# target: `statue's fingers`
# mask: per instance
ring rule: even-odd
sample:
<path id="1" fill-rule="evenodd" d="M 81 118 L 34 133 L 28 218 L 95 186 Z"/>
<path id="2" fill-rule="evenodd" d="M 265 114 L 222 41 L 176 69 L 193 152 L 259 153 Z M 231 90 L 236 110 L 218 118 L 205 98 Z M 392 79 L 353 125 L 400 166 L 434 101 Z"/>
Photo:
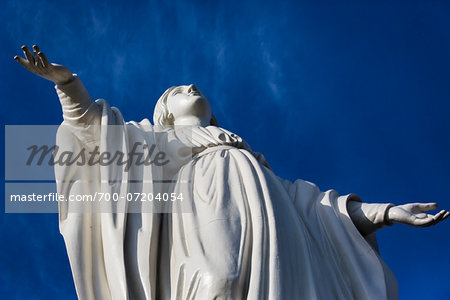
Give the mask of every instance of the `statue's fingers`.
<path id="1" fill-rule="evenodd" d="M 50 62 L 48 60 L 44 53 L 40 52 L 38 52 L 38 56 L 42 63 L 45 68 L 48 68 L 52 66 Z"/>
<path id="2" fill-rule="evenodd" d="M 35 56 L 35 65 L 39 70 L 39 71 L 43 73 L 47 73 L 48 71 L 44 66 L 42 61 L 39 55 L 37 53 Z"/>
<path id="3" fill-rule="evenodd" d="M 42 59 L 38 54 L 36 57 L 37 62 L 38 60 L 39 69 L 44 73 L 48 73 L 49 69 L 48 71 L 48 68 L 46 68 Z"/>
<path id="4" fill-rule="evenodd" d="M 438 222 L 442 220 L 446 214 L 447 212 L 445 210 L 441 210 L 439 213 L 434 216 L 434 220 L 435 218 L 437 223 Z"/>
<path id="5" fill-rule="evenodd" d="M 438 208 L 438 204 L 436 203 L 418 203 L 416 204 L 418 208 L 422 211 L 424 211 L 433 210 Z"/>
<path id="6" fill-rule="evenodd" d="M 25 56 L 29 62 L 30 63 L 34 65 L 35 63 L 35 61 L 33 55 L 30 50 L 29 50 L 27 46 L 23 45 L 21 48 L 23 51 Z"/>
<path id="7" fill-rule="evenodd" d="M 442 215 L 441 215 L 437 217 L 436 216 L 436 220 L 434 224 L 436 224 L 444 220 L 448 217 L 449 213 L 450 212 L 444 211 L 443 211 Z"/>
<path id="8" fill-rule="evenodd" d="M 42 65 L 39 59 L 37 54 L 38 54 L 39 51 L 40 53 L 39 47 L 37 45 L 33 45 L 32 47 L 33 51 L 33 55 L 35 60 L 35 65 L 39 67 L 40 69 L 42 66 Z"/>
<path id="9" fill-rule="evenodd" d="M 35 55 L 40 52 L 40 50 L 38 46 L 37 45 L 33 45 L 32 47 L 34 54 Z"/>
<path id="10" fill-rule="evenodd" d="M 35 65 L 39 70 L 39 71 L 43 73 L 47 73 L 48 72 L 43 65 L 42 61 L 39 56 L 36 56 L 35 61 L 36 59 L 36 63 Z"/>
<path id="11" fill-rule="evenodd" d="M 15 60 L 19 63 L 24 67 L 28 69 L 29 69 L 29 68 L 28 64 L 29 65 L 28 61 L 23 58 L 19 56 L 14 56 L 14 60 Z"/>
<path id="12" fill-rule="evenodd" d="M 37 45 L 33 45 L 33 52 L 35 61 L 35 65 L 39 70 L 42 73 L 47 73 L 47 71 L 43 64 L 43 63 L 38 54 L 40 51 L 39 47 Z"/>
<path id="13" fill-rule="evenodd" d="M 19 56 L 15 56 L 14 59 L 29 71 L 35 74 L 40 75 L 42 74 L 42 72 L 36 65 L 32 64 L 26 59 L 23 58 Z"/>
<path id="14" fill-rule="evenodd" d="M 450 212 L 448 210 L 444 215 L 442 219 L 440 220 L 442 221 L 446 219 L 450 216 Z"/>
<path id="15" fill-rule="evenodd" d="M 433 225 L 441 221 L 444 216 L 446 212 L 447 211 L 443 210 L 433 216 L 433 220 L 432 224 L 429 225 Z"/>

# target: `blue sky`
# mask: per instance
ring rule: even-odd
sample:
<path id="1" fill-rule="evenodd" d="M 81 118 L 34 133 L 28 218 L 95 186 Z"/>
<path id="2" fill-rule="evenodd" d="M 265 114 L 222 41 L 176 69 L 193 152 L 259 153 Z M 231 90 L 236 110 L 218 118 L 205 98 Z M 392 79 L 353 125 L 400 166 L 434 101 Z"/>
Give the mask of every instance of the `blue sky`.
<path id="1" fill-rule="evenodd" d="M 0 87 L 2 109 L 0 113 L 2 124 L 59 124 L 63 118 L 52 84 L 29 73 L 11 58 L 20 53 L 20 46 L 38 44 L 51 60 L 65 65 L 80 76 L 93 97 L 106 99 L 114 106 L 119 106 L 126 120 L 139 120 L 152 116 L 154 103 L 168 86 L 194 83 L 208 96 L 220 125 L 242 136 L 254 149 L 264 154 L 277 175 L 291 180 L 302 178 L 318 184 L 323 190 L 332 188 L 343 194 L 356 192 L 365 202 L 389 202 L 396 203 L 437 201 L 443 209 L 450 209 L 448 191 L 450 180 L 450 17 L 450 3 L 446 1 L 311 1 L 139 1 L 127 4 L 123 1 L 3 1 L 0 5 L 2 47 L 0 51 L 1 74 Z M 0 250 L 0 295 L 6 299 L 76 299 L 63 241 L 59 233 L 56 214 L 2 214 L 0 218 L 2 246 Z M 450 220 L 426 230 L 399 225 L 382 230 L 378 236 L 382 256 L 391 268 L 399 281 L 401 299 L 450 298 L 449 274 L 450 264 Z"/>

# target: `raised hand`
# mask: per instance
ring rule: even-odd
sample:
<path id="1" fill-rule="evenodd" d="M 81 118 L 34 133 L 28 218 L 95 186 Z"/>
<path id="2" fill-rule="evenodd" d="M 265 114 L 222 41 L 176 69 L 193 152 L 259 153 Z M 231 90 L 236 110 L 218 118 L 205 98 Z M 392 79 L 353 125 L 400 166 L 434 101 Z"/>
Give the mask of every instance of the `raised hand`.
<path id="1" fill-rule="evenodd" d="M 24 67 L 31 72 L 41 77 L 51 81 L 59 85 L 67 83 L 71 81 L 75 78 L 70 70 L 66 67 L 61 65 L 50 63 L 44 53 L 40 52 L 39 47 L 35 45 L 33 47 L 33 54 L 26 45 L 21 47 L 24 53 L 26 59 L 15 55 L 14 59 L 18 62 Z"/>
<path id="2" fill-rule="evenodd" d="M 390 222 L 396 222 L 412 226 L 421 227 L 426 227 L 434 225 L 443 220 L 447 218 L 450 214 L 450 212 L 443 210 L 434 215 L 426 213 L 426 211 L 437 209 L 438 206 L 437 203 L 411 203 L 408 204 L 391 207 L 388 212 L 388 218 Z"/>

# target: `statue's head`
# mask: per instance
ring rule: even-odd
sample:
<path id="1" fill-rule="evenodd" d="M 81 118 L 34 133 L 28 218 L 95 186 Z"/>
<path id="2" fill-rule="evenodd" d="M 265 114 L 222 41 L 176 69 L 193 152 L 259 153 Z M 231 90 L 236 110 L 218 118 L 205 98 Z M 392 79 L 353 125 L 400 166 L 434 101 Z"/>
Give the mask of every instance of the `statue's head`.
<path id="1" fill-rule="evenodd" d="M 211 107 L 209 102 L 202 92 L 195 87 L 192 83 L 191 85 L 185 85 L 168 88 L 159 99 L 155 106 L 153 118 L 154 124 L 155 126 L 168 127 L 175 125 L 176 120 L 185 120 L 189 123 L 189 120 L 203 120 L 205 124 L 209 125 L 218 126 L 217 121 L 211 111 Z M 186 123 L 182 125 L 190 125 Z"/>

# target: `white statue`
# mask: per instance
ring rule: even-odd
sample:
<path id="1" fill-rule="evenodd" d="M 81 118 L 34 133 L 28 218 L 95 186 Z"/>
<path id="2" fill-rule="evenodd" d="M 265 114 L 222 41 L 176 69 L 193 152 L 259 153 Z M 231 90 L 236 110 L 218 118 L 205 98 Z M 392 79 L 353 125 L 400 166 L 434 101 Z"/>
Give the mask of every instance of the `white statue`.
<path id="1" fill-rule="evenodd" d="M 171 158 L 167 168 L 150 165 L 133 165 L 128 169 L 119 165 L 68 166 L 55 168 L 59 194 L 66 195 L 99 192 L 126 196 L 132 193 L 150 193 L 163 192 L 183 196 L 183 201 L 171 201 L 173 213 L 149 213 L 139 207 L 132 213 L 126 199 L 108 203 L 112 211 L 107 213 L 71 212 L 71 203 L 60 205 L 60 229 L 65 240 L 79 299 L 394 299 L 399 296 L 395 278 L 378 254 L 374 232 L 382 227 L 399 223 L 415 226 L 431 226 L 447 218 L 450 213 L 443 210 L 434 215 L 425 212 L 438 208 L 436 203 L 418 203 L 401 205 L 364 203 L 355 195 L 340 196 L 334 191 L 321 192 L 313 183 L 301 180 L 291 182 L 281 179 L 273 173 L 262 155 L 254 152 L 240 137 L 218 126 L 206 97 L 193 85 L 170 88 L 161 96 L 155 108 L 153 127 L 148 120 L 125 123 L 119 111 L 103 100 L 93 101 L 77 76 L 63 66 L 51 64 L 37 46 L 33 46 L 34 53 L 22 46 L 26 59 L 16 56 L 16 60 L 31 72 L 55 83 L 63 110 L 65 129 L 58 134 L 57 143 L 68 150 L 76 151 L 84 147 L 100 152 L 129 151 L 132 145 L 155 145 Z M 155 182 L 169 175 L 172 183 L 163 191 Z M 119 131 L 96 125 L 119 125 Z M 182 149 L 192 149 L 185 154 Z"/>

